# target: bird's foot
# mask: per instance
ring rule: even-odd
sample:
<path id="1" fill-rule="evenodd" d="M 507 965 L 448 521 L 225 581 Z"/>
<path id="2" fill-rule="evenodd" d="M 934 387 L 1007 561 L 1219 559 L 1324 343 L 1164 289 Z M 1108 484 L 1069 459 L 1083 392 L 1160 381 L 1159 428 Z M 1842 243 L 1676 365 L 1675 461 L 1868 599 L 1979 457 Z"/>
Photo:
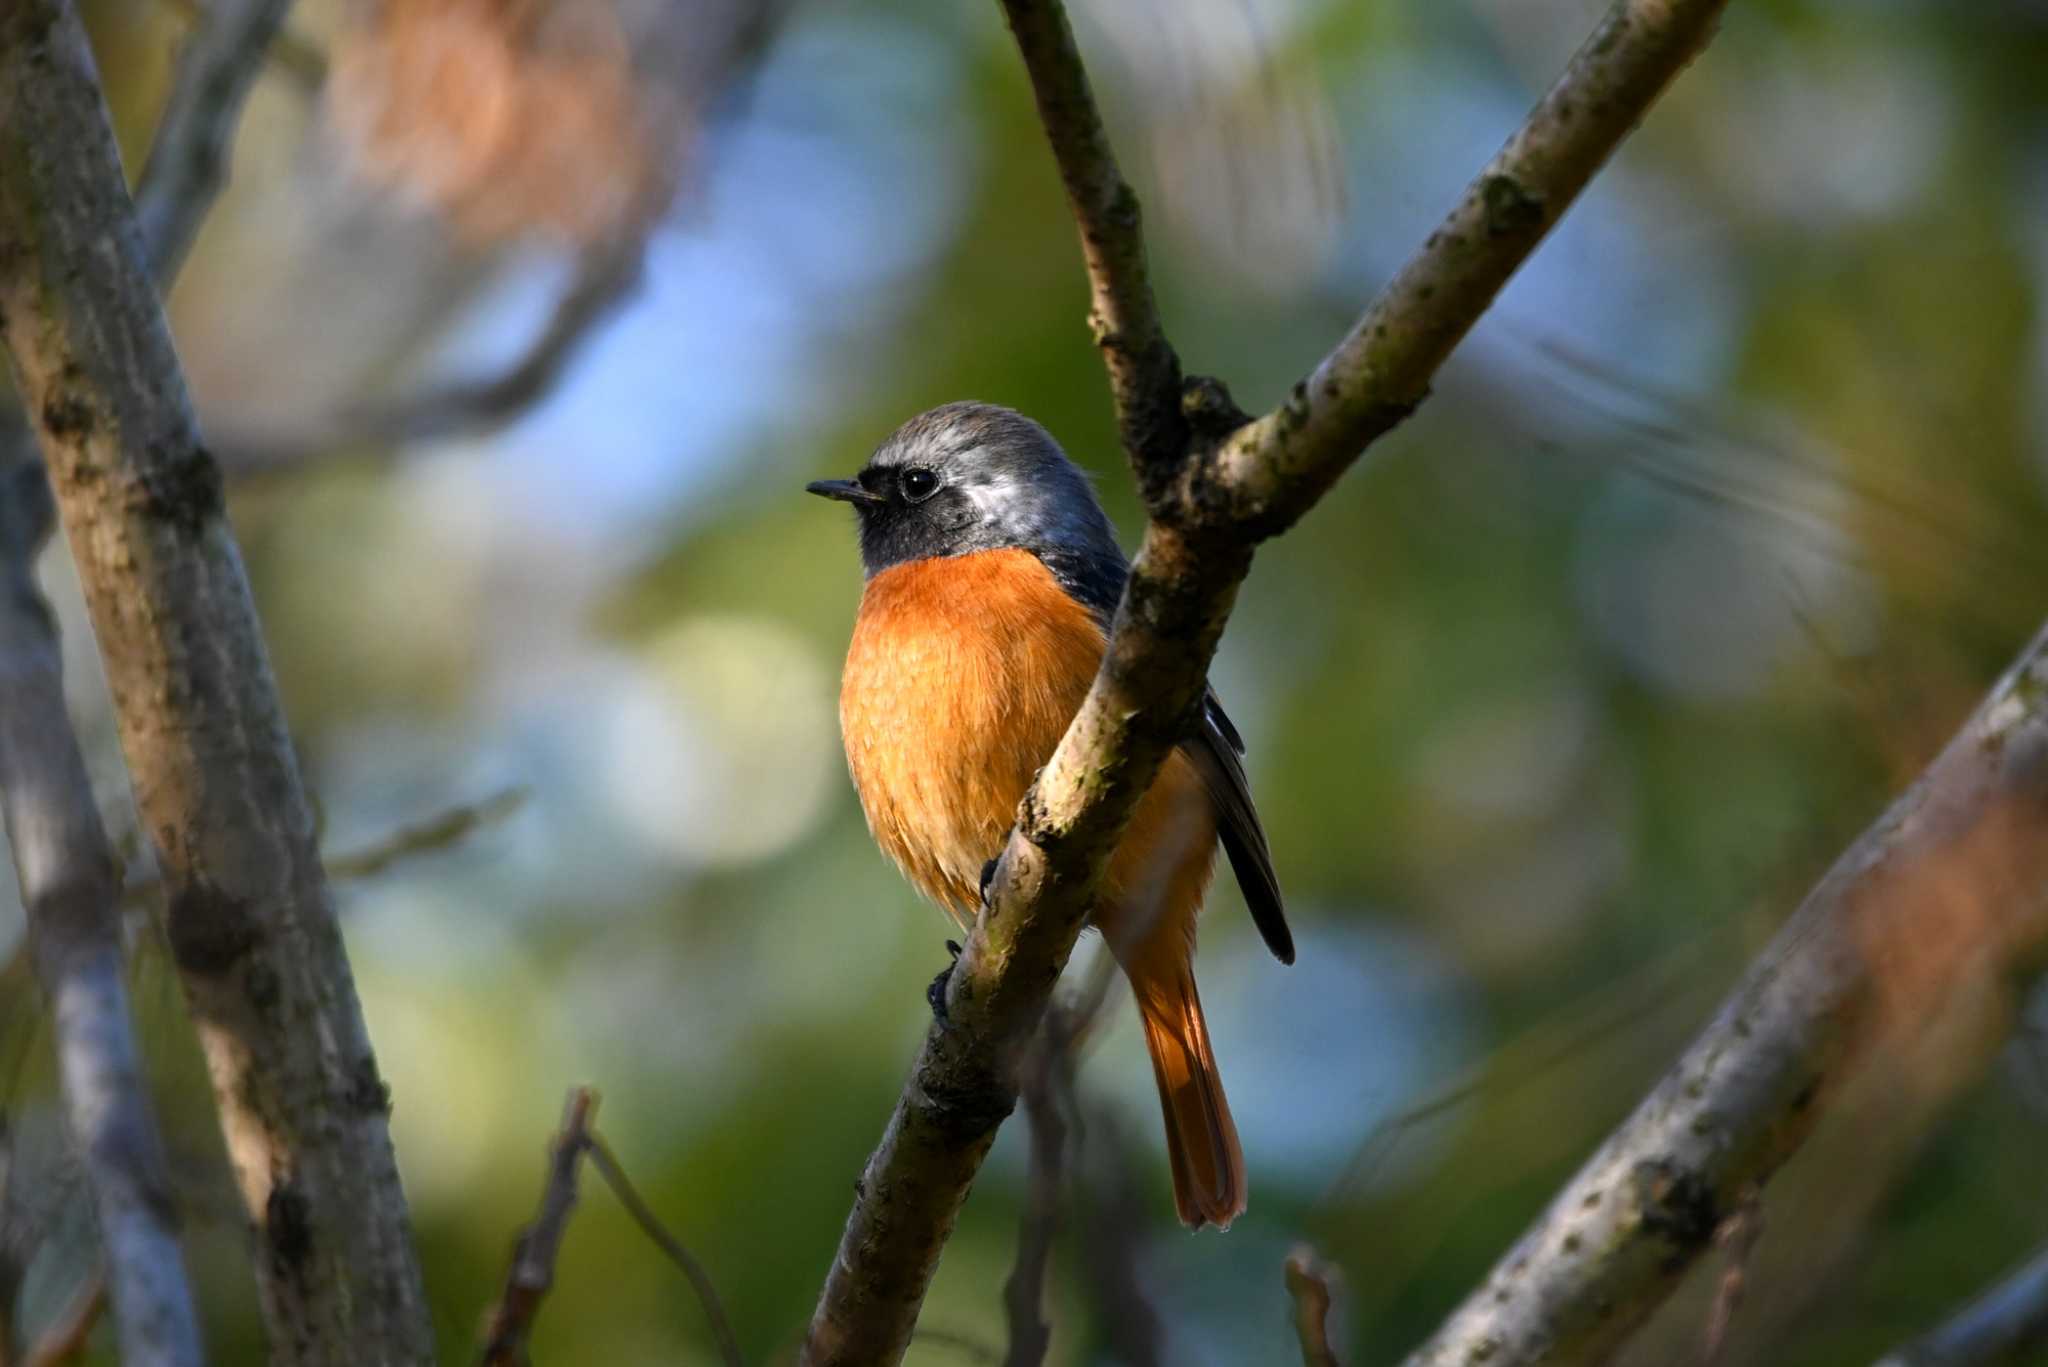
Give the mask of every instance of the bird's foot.
<path id="1" fill-rule="evenodd" d="M 979 877 L 979 895 L 983 908 L 988 905 L 991 885 L 1000 863 L 1000 856 L 989 859 L 982 867 Z"/>
<path id="2" fill-rule="evenodd" d="M 949 939 L 944 943 L 952 959 L 947 966 L 938 973 L 927 988 L 927 1000 L 934 1017 L 942 1025 L 950 1024 L 946 1000 L 947 989 L 963 947 L 957 942 Z"/>

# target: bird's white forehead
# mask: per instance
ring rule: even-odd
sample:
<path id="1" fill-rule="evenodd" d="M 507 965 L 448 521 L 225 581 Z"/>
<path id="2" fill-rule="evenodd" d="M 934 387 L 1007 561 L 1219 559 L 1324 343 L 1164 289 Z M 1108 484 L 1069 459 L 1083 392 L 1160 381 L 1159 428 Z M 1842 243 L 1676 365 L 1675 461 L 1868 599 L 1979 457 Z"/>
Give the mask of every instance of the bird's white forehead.
<path id="1" fill-rule="evenodd" d="M 913 433 L 897 435 L 875 452 L 870 463 L 874 466 L 888 468 L 953 459 L 969 453 L 981 444 L 986 434 L 969 421 L 952 420 L 923 428 Z"/>

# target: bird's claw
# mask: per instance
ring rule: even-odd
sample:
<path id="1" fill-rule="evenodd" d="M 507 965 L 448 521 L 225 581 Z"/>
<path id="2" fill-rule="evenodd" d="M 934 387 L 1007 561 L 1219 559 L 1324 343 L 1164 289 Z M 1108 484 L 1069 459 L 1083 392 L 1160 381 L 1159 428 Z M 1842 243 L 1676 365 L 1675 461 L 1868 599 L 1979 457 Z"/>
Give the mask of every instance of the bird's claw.
<path id="1" fill-rule="evenodd" d="M 985 862 L 981 869 L 979 877 L 979 894 L 981 903 L 985 908 L 988 904 L 991 885 L 1000 863 L 1000 855 Z"/>
<path id="2" fill-rule="evenodd" d="M 946 1002 L 946 994 L 950 979 L 962 952 L 962 945 L 950 939 L 944 942 L 952 960 L 938 973 L 927 988 L 927 1000 L 934 1017 L 942 1025 L 950 1024 Z"/>

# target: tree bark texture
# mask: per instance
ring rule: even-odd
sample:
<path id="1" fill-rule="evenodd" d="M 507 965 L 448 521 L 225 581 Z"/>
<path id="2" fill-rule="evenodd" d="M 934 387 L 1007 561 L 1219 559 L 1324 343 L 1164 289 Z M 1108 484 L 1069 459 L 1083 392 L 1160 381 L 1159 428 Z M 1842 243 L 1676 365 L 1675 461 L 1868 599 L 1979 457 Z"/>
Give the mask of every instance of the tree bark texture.
<path id="1" fill-rule="evenodd" d="M 64 0 L 16 0 L 0 18 L 0 321 L 21 398 L 35 428 L 99 642 L 136 798 L 166 883 L 165 931 L 210 1069 L 231 1161 L 255 1236 L 258 1283 L 276 1363 L 423 1363 L 431 1359 L 429 1322 L 387 1124 L 388 1098 L 373 1057 L 314 838 L 313 824 L 213 459 L 202 445 L 145 260 L 85 34 Z"/>

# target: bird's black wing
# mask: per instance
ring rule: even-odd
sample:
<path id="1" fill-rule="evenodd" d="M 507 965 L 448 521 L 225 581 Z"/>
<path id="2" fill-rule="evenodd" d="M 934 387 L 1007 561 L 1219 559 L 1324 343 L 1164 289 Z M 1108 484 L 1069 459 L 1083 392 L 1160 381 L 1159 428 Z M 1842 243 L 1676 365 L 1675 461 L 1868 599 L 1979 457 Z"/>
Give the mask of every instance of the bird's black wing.
<path id="1" fill-rule="evenodd" d="M 1202 778 L 1217 814 L 1221 842 L 1254 920 L 1269 950 L 1283 963 L 1292 964 L 1295 952 L 1269 847 L 1257 813 L 1241 761 L 1245 745 L 1211 688 L 1204 695 L 1201 721 L 1194 736 L 1179 746 Z M 1051 549 L 1039 555 L 1064 590 L 1092 611 L 1105 632 L 1109 630 L 1129 570 L 1120 555 Z"/>
<path id="2" fill-rule="evenodd" d="M 1270 951 L 1285 965 L 1294 962 L 1295 951 L 1268 843 L 1253 802 L 1241 760 L 1244 743 L 1211 688 L 1204 693 L 1201 723 L 1195 736 L 1180 746 L 1206 785 L 1218 817 L 1220 839 L 1256 925 Z"/>

